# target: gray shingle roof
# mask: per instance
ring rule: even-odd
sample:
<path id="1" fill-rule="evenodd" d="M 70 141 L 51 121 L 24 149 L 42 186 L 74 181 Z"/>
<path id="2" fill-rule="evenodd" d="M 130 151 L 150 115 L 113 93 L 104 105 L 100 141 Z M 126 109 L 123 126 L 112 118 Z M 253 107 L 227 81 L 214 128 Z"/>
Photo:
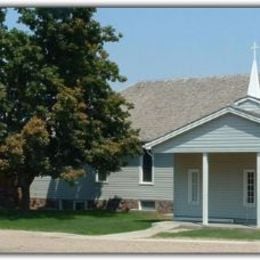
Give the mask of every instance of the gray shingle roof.
<path id="1" fill-rule="evenodd" d="M 235 75 L 233 76 L 225 76 L 201 78 L 178 79 L 165 81 L 141 82 L 133 85 L 120 93 L 129 101 L 134 104 L 134 108 L 131 112 L 131 119 L 134 128 L 141 129 L 140 134 L 141 141 L 150 141 L 200 118 L 216 111 L 226 106 L 230 105 L 235 101 L 247 95 L 247 89 L 249 81 L 248 75 Z"/>

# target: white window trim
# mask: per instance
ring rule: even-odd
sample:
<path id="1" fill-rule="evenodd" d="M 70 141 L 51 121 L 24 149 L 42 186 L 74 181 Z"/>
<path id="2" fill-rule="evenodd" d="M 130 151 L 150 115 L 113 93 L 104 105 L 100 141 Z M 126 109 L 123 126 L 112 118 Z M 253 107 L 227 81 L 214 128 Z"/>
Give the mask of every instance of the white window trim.
<path id="1" fill-rule="evenodd" d="M 106 175 L 106 180 L 105 181 L 99 180 L 98 175 L 98 171 L 96 171 L 95 174 L 95 182 L 98 183 L 107 184 L 108 182 L 108 175 Z"/>
<path id="2" fill-rule="evenodd" d="M 143 209 L 142 205 L 142 201 L 148 201 L 146 200 L 139 200 L 138 203 L 138 209 L 139 211 L 143 211 L 144 209 Z M 156 207 L 154 207 L 154 209 L 145 210 L 146 211 L 152 212 L 156 211 Z M 147 200 L 149 201 L 153 201 L 155 204 L 155 201 L 151 200 Z"/>
<path id="3" fill-rule="evenodd" d="M 142 154 L 139 158 L 139 185 L 145 185 L 150 186 L 154 185 L 154 154 L 151 154 L 152 162 L 152 181 L 150 182 L 144 182 L 143 179 L 143 156 Z"/>
<path id="4" fill-rule="evenodd" d="M 199 169 L 188 169 L 188 204 L 193 205 L 199 205 L 200 203 L 200 173 Z M 192 173 L 195 173 L 193 172 L 197 173 L 198 179 L 197 196 L 197 201 L 192 201 Z"/>
<path id="5" fill-rule="evenodd" d="M 138 204 L 138 210 L 141 211 L 142 209 L 141 205 L 141 201 L 139 199 Z"/>
<path id="6" fill-rule="evenodd" d="M 250 208 L 255 207 L 256 203 L 256 173 L 255 169 L 244 169 L 243 174 L 243 205 L 244 207 L 248 207 Z M 248 203 L 247 200 L 247 185 L 248 187 L 247 182 L 247 173 L 250 172 L 254 172 L 254 203 Z"/>

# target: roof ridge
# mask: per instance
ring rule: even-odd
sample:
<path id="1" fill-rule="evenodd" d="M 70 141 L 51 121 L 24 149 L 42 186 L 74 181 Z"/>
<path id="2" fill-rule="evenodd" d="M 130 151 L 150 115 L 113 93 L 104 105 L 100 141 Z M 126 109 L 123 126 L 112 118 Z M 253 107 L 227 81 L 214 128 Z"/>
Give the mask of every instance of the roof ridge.
<path id="1" fill-rule="evenodd" d="M 125 88 L 120 92 L 122 92 L 126 91 L 131 88 L 143 86 L 149 84 L 169 83 L 179 82 L 182 81 L 184 82 L 190 80 L 199 80 L 218 79 L 222 79 L 236 77 L 249 77 L 249 73 L 238 73 L 236 74 L 215 75 L 203 76 L 183 77 L 175 77 L 166 79 L 150 80 L 142 80 L 132 84 Z"/>

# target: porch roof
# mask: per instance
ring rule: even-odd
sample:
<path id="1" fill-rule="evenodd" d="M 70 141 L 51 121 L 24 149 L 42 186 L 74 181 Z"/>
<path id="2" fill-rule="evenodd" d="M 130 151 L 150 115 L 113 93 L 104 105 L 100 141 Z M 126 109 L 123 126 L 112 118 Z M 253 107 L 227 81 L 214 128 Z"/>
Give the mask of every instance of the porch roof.
<path id="1" fill-rule="evenodd" d="M 202 118 L 173 131 L 165 135 L 150 142 L 147 142 L 144 146 L 144 148 L 149 150 L 150 149 L 155 146 L 175 137 L 190 130 L 194 128 L 202 125 L 208 122 L 227 114 L 232 114 L 251 121 L 258 123 L 260 123 L 260 114 L 255 113 L 251 111 L 249 111 L 243 110 L 237 107 L 232 106 L 228 106 L 228 107 L 222 109 Z"/>

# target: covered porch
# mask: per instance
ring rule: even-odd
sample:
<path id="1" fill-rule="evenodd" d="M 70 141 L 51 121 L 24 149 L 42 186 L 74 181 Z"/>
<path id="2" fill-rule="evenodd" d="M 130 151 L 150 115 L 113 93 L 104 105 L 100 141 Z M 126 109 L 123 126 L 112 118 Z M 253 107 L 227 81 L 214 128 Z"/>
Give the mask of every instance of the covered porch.
<path id="1" fill-rule="evenodd" d="M 241 223 L 253 225 L 260 227 L 260 202 L 259 198 L 260 186 L 260 153 L 178 153 L 174 154 L 174 212 L 175 220 L 194 220 L 201 221 L 206 226 L 210 222 L 222 222 Z"/>
<path id="2" fill-rule="evenodd" d="M 145 145 L 146 149 L 150 150 L 154 153 L 173 154 L 174 194 L 174 214 L 176 217 L 189 218 L 201 218 L 204 225 L 208 225 L 209 221 L 224 219 L 253 222 L 260 229 L 260 116 L 250 114 L 237 108 L 229 107 L 216 112 L 189 124 L 149 143 Z"/>

